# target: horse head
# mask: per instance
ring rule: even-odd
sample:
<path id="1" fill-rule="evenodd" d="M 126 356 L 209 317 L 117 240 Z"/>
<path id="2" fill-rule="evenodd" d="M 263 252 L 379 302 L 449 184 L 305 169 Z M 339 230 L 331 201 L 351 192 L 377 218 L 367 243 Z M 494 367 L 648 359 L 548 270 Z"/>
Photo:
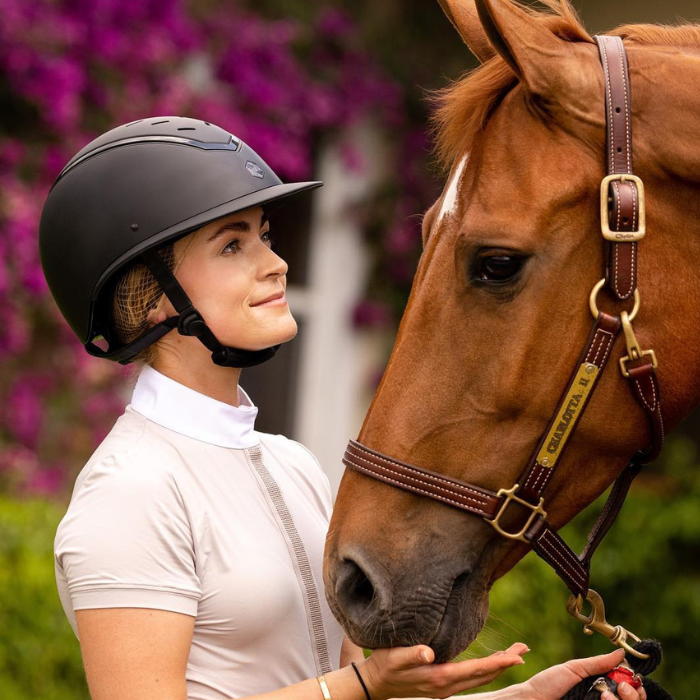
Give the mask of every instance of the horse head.
<path id="1" fill-rule="evenodd" d="M 358 439 L 365 446 L 408 463 L 495 491 L 514 484 L 553 414 L 591 325 L 588 298 L 604 267 L 598 191 L 605 172 L 605 83 L 597 47 L 565 0 L 547 0 L 550 12 L 538 12 L 505 0 L 439 0 L 448 17 L 483 65 L 443 92 L 435 115 L 438 152 L 451 171 L 444 192 L 423 217 L 423 251 L 392 354 Z M 327 540 L 324 577 L 328 599 L 337 617 L 354 643 L 371 648 L 425 643 L 435 650 L 437 660 L 446 661 L 470 644 L 486 621 L 489 588 L 529 550 L 525 543 L 501 538 L 485 520 L 386 484 L 353 470 L 345 470 Z M 641 306 L 635 326 L 640 343 L 656 351 L 665 427 L 670 430 L 700 401 L 700 277 L 695 266 L 700 252 L 700 98 L 695 87 L 700 79 L 700 27 L 631 25 L 609 32 L 624 39 L 629 63 L 635 169 L 646 185 L 647 235 L 639 244 L 638 275 Z M 611 350 L 610 363 L 544 495 L 550 524 L 558 529 L 599 496 L 650 438 L 647 420 L 616 366 L 626 347 L 619 341 Z M 599 304 L 617 316 L 630 304 L 601 293 Z"/>

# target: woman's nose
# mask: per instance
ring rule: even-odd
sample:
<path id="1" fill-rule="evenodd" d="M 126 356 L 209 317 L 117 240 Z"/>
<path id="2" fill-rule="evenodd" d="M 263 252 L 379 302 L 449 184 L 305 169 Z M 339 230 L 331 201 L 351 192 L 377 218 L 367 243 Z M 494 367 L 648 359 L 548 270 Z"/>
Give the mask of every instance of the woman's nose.
<path id="1" fill-rule="evenodd" d="M 288 265 L 285 260 L 278 255 L 271 249 L 265 245 L 265 249 L 262 254 L 262 260 L 260 265 L 261 277 L 268 277 L 270 276 L 279 277 L 287 274 L 288 269 Z"/>

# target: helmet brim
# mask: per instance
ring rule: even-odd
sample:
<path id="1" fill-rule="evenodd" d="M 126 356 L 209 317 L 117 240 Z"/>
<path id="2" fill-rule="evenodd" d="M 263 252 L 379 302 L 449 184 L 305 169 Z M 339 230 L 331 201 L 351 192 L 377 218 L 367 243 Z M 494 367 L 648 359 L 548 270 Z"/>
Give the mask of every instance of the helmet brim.
<path id="1" fill-rule="evenodd" d="M 262 206 L 266 209 L 276 208 L 284 204 L 295 196 L 322 186 L 324 182 L 318 181 L 303 182 L 274 185 L 226 202 L 200 213 L 189 219 L 178 223 L 150 237 L 141 244 L 129 250 L 127 254 L 117 259 L 106 269 L 94 288 L 92 302 L 96 300 L 104 283 L 113 275 L 116 270 L 136 258 L 145 250 L 159 246 L 171 240 L 175 240 L 195 231 L 205 225 L 225 216 L 257 206 Z"/>

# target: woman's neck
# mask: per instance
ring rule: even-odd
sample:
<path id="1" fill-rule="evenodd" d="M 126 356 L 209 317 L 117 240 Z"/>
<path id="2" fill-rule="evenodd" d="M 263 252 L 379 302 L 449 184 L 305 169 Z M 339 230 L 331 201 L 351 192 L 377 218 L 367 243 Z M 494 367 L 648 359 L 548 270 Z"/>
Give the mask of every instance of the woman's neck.
<path id="1" fill-rule="evenodd" d="M 235 407 L 239 407 L 238 386 L 241 370 L 238 368 L 216 366 L 212 361 L 208 353 L 207 356 L 198 361 L 184 363 L 169 357 L 159 357 L 152 365 L 155 370 L 181 384 L 193 390 L 217 400 Z"/>

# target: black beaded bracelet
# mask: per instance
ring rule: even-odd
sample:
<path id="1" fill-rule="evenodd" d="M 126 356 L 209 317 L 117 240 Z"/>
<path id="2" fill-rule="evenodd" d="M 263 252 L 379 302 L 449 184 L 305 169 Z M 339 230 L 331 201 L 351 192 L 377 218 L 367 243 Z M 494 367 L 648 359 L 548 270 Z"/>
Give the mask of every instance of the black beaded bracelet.
<path id="1" fill-rule="evenodd" d="M 362 678 L 358 669 L 355 662 L 351 662 L 351 665 L 361 685 L 366 696 L 367 700 L 372 700 L 372 699 L 365 683 Z"/>

